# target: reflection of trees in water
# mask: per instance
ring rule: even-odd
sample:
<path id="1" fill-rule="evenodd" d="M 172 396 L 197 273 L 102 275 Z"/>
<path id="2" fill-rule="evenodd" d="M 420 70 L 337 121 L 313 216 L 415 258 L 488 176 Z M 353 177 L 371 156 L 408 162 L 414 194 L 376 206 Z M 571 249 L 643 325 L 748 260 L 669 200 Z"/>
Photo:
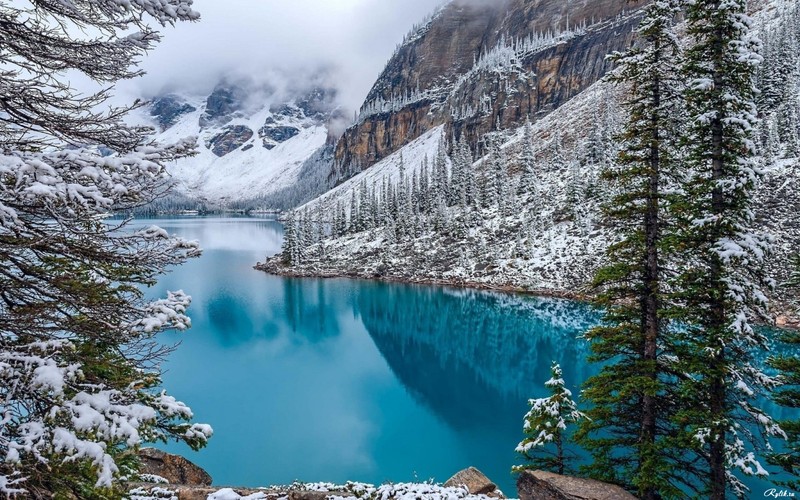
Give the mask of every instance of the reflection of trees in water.
<path id="1" fill-rule="evenodd" d="M 321 280 L 275 278 L 275 293 L 269 294 L 267 303 L 259 303 L 258 295 L 234 287 L 217 290 L 202 306 L 208 317 L 208 324 L 223 348 L 239 347 L 258 340 L 274 340 L 286 334 L 293 343 L 310 343 L 315 344 L 340 335 L 340 326 L 335 315 L 348 309 L 348 304 L 340 298 L 342 294 L 330 288 L 333 283 L 327 283 Z"/>
<path id="2" fill-rule="evenodd" d="M 339 325 L 335 315 L 337 311 L 344 310 L 346 306 L 341 299 L 341 294 L 331 293 L 330 287 L 342 288 L 342 284 L 327 280 L 313 279 L 283 279 L 283 284 L 284 308 L 282 314 L 292 332 L 300 335 L 306 340 L 312 343 L 320 342 L 340 335 Z"/>
<path id="3" fill-rule="evenodd" d="M 587 377 L 588 369 L 584 360 L 588 350 L 585 343 L 575 338 L 600 317 L 586 305 L 563 300 L 526 298 L 474 291 L 456 291 L 438 288 L 388 285 L 359 288 L 356 308 L 376 344 L 396 375 L 411 393 L 450 423 L 459 428 L 481 423 L 499 424 L 508 417 L 515 430 L 522 413 L 518 414 L 520 406 L 529 398 L 543 393 L 542 382 L 548 379 L 551 360 L 556 360 L 563 366 L 567 383 L 577 385 Z"/>

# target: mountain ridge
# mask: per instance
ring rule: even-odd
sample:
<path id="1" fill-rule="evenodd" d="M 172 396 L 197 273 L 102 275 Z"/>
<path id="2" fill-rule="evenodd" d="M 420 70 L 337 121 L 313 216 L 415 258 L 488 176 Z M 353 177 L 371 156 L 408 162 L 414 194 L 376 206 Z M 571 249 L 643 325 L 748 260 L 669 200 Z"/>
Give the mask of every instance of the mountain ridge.
<path id="1" fill-rule="evenodd" d="M 621 0 L 584 1 L 567 3 L 554 0 L 505 0 L 501 5 L 465 0 L 454 0 L 445 5 L 398 48 L 368 95 L 355 125 L 347 129 L 337 145 L 334 175 L 342 179 L 370 166 L 431 129 L 443 124 L 447 126 L 448 133 L 458 137 L 465 132 L 474 150 L 481 149 L 480 138 L 486 133 L 520 123 L 528 117 L 539 119 L 588 87 L 611 69 L 605 54 L 626 48 L 632 39 L 633 29 L 638 21 L 637 9 L 625 10 L 646 3 Z"/>

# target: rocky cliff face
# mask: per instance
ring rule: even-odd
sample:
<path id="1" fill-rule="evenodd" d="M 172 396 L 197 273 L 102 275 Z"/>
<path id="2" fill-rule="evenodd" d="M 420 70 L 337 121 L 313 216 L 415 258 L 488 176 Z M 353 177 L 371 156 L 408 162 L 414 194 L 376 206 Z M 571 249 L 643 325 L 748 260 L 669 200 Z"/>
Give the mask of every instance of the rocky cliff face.
<path id="1" fill-rule="evenodd" d="M 336 174 L 354 173 L 375 163 L 434 127 L 446 124 L 449 132 L 458 136 L 465 132 L 474 147 L 485 132 L 517 125 L 528 117 L 535 120 L 555 109 L 594 83 L 610 69 L 605 55 L 629 46 L 638 21 L 637 10 L 643 3 L 624 0 L 582 0 L 567 2 L 560 0 L 454 0 L 411 34 L 395 53 L 366 99 L 356 124 L 348 129 L 338 143 L 336 151 Z"/>

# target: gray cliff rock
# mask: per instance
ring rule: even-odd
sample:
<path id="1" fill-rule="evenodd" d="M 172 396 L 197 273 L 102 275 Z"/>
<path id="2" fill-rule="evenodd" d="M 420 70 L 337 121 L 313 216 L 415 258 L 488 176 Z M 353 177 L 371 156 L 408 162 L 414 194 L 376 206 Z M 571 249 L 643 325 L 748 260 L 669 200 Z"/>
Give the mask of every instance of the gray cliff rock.
<path id="1" fill-rule="evenodd" d="M 259 130 L 259 136 L 262 140 L 263 147 L 267 149 L 272 149 L 279 144 L 284 142 L 299 134 L 300 130 L 294 127 L 277 125 L 266 125 Z"/>
<path id="2" fill-rule="evenodd" d="M 228 126 L 223 129 L 222 132 L 216 135 L 209 140 L 206 145 L 216 156 L 221 157 L 226 155 L 234 151 L 242 146 L 246 143 L 253 137 L 254 133 L 249 127 L 242 125 Z"/>
<path id="3" fill-rule="evenodd" d="M 164 96 L 158 97 L 152 100 L 150 104 L 150 115 L 156 119 L 162 131 L 166 130 L 175 124 L 182 115 L 191 113 L 196 111 L 195 107 L 183 101 L 180 97 L 171 94 Z"/>
<path id="4" fill-rule="evenodd" d="M 528 117 L 535 120 L 559 107 L 600 79 L 611 67 L 605 55 L 629 47 L 639 20 L 636 10 L 646 1 L 600 0 L 576 2 L 557 0 L 498 0 L 494 2 L 480 2 L 473 0 L 455 0 L 448 4 L 429 22 L 419 28 L 395 52 L 367 97 L 357 124 L 348 129 L 338 143 L 336 153 L 337 169 L 345 169 L 353 165 L 370 166 L 435 127 L 444 124 L 457 138 L 464 132 L 475 150 L 479 139 L 486 132 L 518 125 Z"/>
<path id="5" fill-rule="evenodd" d="M 220 83 L 207 98 L 206 105 L 206 109 L 199 119 L 199 124 L 201 128 L 205 128 L 215 125 L 223 125 L 229 122 L 235 117 L 237 113 L 243 109 L 246 96 L 246 91 L 241 85 L 226 83 Z"/>

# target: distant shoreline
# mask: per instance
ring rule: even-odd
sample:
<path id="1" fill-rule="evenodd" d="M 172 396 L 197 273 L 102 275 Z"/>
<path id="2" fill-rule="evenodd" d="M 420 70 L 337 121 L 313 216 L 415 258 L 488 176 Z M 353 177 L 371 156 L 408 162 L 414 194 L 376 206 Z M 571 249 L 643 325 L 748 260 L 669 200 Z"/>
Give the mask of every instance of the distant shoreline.
<path id="1" fill-rule="evenodd" d="M 400 276 L 367 272 L 322 270 L 317 268 L 309 268 L 303 269 L 291 268 L 281 264 L 278 256 L 274 256 L 263 262 L 256 263 L 253 268 L 271 275 L 294 278 L 339 279 L 361 280 L 377 282 L 439 286 L 497 292 L 547 298 L 556 298 L 589 303 L 592 299 L 592 294 L 587 291 L 570 291 L 550 289 L 537 289 L 517 286 L 512 284 L 495 284 L 459 279 L 434 278 L 423 276 Z M 771 314 L 773 323 L 768 326 L 786 330 L 800 330 L 800 315 L 792 309 L 790 305 L 772 301 L 773 307 Z"/>

